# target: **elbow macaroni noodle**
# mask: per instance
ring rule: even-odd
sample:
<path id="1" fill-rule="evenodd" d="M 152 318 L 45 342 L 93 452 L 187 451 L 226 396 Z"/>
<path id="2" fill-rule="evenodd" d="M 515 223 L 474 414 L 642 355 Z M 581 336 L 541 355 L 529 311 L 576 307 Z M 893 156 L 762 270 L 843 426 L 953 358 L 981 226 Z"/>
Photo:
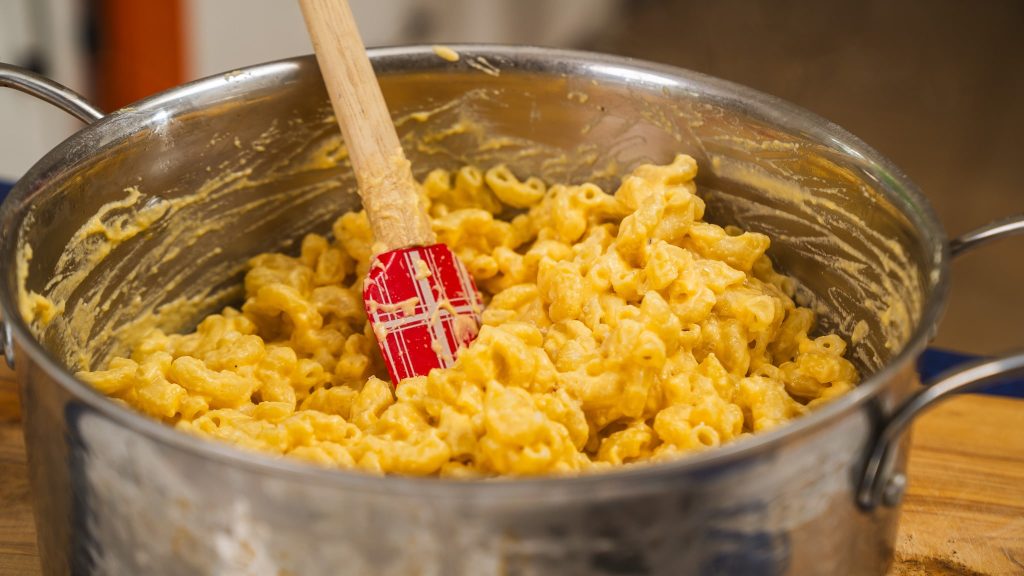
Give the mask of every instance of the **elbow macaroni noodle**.
<path id="1" fill-rule="evenodd" d="M 333 226 L 334 241 L 318 235 L 306 235 L 298 257 L 267 253 L 253 258 L 245 280 L 245 304 L 205 318 L 191 335 L 153 332 L 134 347 L 130 358 L 114 358 L 106 369 L 78 374 L 100 391 L 178 429 L 260 451 L 296 457 L 327 466 L 390 473 L 460 477 L 573 473 L 680 456 L 778 426 L 853 388 L 859 375 L 843 356 L 847 345 L 837 334 L 810 338 L 814 313 L 793 303 L 793 280 L 775 272 L 767 256 L 768 236 L 702 222 L 704 206 L 695 189 L 696 162 L 686 155 L 668 165 L 641 165 L 610 195 L 592 184 L 547 186 L 537 178 L 518 180 L 507 167 L 432 171 L 422 185 L 435 232 L 467 264 L 487 302 L 482 330 L 451 368 L 392 385 L 376 376 L 386 374 L 364 312 L 360 287 L 369 267 L 372 239 L 365 213 L 345 213 Z M 498 218 L 509 207 L 527 210 L 506 221 Z"/>

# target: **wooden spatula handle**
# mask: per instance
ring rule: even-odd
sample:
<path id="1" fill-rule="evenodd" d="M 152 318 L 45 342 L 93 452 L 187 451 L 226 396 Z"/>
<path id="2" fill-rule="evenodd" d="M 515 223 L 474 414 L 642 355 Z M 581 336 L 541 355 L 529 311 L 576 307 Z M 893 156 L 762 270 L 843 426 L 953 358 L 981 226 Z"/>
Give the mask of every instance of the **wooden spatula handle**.
<path id="1" fill-rule="evenodd" d="M 299 0 L 336 117 L 340 126 L 357 180 L 362 201 L 381 251 L 416 245 L 431 245 L 435 240 L 428 218 L 419 203 L 416 186 L 409 164 L 402 151 L 398 137 L 360 36 L 347 0 Z"/>

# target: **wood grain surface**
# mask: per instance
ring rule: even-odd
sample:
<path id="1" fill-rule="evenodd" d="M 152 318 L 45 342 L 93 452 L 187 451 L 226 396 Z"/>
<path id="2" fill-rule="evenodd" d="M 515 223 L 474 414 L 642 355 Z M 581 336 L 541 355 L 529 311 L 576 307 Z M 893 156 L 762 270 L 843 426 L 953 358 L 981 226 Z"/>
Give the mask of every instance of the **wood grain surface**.
<path id="1" fill-rule="evenodd" d="M 0 360 L 0 432 L 0 576 L 33 576 L 40 573 L 30 495 L 23 437 L 21 430 L 17 391 L 13 375 Z"/>
<path id="2" fill-rule="evenodd" d="M 889 576 L 976 575 L 1003 575 L 1024 574 L 1024 401 L 977 395 L 966 395 L 950 401 L 930 412 L 915 425 L 909 472 L 910 483 L 903 509 L 895 562 Z M 0 576 L 32 576 L 40 574 L 15 385 L 12 374 L 4 367 L 0 368 Z"/>
<path id="3" fill-rule="evenodd" d="M 897 545 L 896 563 L 892 571 L 893 575 L 972 574 L 1024 575 L 1024 400 L 978 395 L 965 395 L 946 402 L 921 418 L 914 427 L 908 475 L 910 482 L 904 505 Z"/>

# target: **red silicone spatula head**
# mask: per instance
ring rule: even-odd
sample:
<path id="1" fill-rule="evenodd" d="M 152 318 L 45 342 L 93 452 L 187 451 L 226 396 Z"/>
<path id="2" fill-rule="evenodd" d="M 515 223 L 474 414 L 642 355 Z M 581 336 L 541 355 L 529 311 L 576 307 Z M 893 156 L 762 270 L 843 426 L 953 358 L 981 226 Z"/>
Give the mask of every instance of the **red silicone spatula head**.
<path id="1" fill-rule="evenodd" d="M 299 0 L 336 117 L 345 140 L 365 210 L 375 238 L 386 251 L 376 257 L 364 285 L 364 304 L 394 384 L 408 377 L 428 374 L 431 369 L 451 366 L 461 347 L 467 345 L 477 334 L 482 307 L 478 292 L 465 269 L 447 247 L 437 243 L 429 220 L 419 200 L 416 185 L 346 0 Z"/>
<path id="2" fill-rule="evenodd" d="M 449 248 L 442 243 L 394 250 L 377 256 L 364 284 L 363 292 L 367 315 L 375 333 L 390 374 L 395 384 L 408 377 L 426 375 L 431 369 L 448 367 L 454 362 L 460 349 L 468 345 L 478 332 L 482 307 L 480 296 L 471 277 Z"/>

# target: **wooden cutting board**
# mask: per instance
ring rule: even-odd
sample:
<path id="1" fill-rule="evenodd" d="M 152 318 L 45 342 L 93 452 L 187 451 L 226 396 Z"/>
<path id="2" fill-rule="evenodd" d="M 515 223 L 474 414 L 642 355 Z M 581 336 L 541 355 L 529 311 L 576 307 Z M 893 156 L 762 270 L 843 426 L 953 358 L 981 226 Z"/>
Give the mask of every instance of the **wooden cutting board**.
<path id="1" fill-rule="evenodd" d="M 920 419 L 914 427 L 910 466 L 910 484 L 903 510 L 897 544 L 896 560 L 889 576 L 1024 574 L 1024 400 L 974 395 L 966 395 L 947 402 Z M 11 371 L 0 366 L 0 576 L 32 576 L 40 574 L 16 389 Z"/>

